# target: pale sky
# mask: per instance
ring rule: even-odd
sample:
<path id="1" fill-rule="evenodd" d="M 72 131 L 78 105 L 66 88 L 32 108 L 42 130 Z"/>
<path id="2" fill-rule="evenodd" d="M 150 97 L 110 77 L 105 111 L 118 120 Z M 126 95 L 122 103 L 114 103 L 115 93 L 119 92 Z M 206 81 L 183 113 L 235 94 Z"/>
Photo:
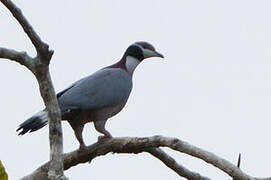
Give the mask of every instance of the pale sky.
<path id="1" fill-rule="evenodd" d="M 65 88 L 75 81 L 117 61 L 129 45 L 138 40 L 150 41 L 165 57 L 164 61 L 158 58 L 148 59 L 138 67 L 134 75 L 134 88 L 127 105 L 122 112 L 108 121 L 107 128 L 115 137 L 132 136 L 138 137 L 160 135 L 176 137 L 216 154 L 236 164 L 238 153 L 242 153 L 241 169 L 250 175 L 261 177 L 271 176 L 270 162 L 271 158 L 270 128 L 271 110 L 271 38 L 270 11 L 271 1 L 265 0 L 207 0 L 203 1 L 189 0 L 139 0 L 135 1 L 119 0 L 86 0 L 74 1 L 70 0 L 46 1 L 29 0 L 25 1 L 15 1 L 41 37 L 55 51 L 50 68 L 53 81 L 57 92 Z M 13 62 L 1 60 L 0 78 L 1 82 L 0 105 L 0 136 L 1 140 L 0 157 L 11 179 L 17 179 L 32 172 L 49 159 L 48 126 L 34 133 L 19 137 L 15 131 L 19 124 L 44 107 L 34 76 L 25 68 Z M 97 158 L 90 164 L 83 164 L 72 168 L 64 173 L 71 179 L 125 179 L 136 180 L 141 179 L 174 180 L 181 179 L 175 173 L 147 153 L 136 155 L 109 155 Z M 0 3 L 0 46 L 25 51 L 34 56 L 34 48 L 16 21 Z M 214 179 L 232 179 L 222 172 L 202 161 L 186 155 L 166 149 L 181 164 L 192 170 Z M 64 151 L 69 152 L 78 148 L 78 143 L 70 126 L 65 121 L 63 125 L 64 137 Z M 87 145 L 94 143 L 99 135 L 94 129 L 91 123 L 84 128 L 84 138 Z"/>

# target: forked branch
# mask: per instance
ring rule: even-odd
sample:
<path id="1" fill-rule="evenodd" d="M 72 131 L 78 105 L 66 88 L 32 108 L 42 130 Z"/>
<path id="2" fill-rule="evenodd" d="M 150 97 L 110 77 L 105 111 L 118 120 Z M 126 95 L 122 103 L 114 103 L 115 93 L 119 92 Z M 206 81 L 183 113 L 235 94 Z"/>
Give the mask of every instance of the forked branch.
<path id="1" fill-rule="evenodd" d="M 27 67 L 35 76 L 39 84 L 40 92 L 47 110 L 49 119 L 49 128 L 50 150 L 50 164 L 48 174 L 49 179 L 58 179 L 65 178 L 63 175 L 63 161 L 62 156 L 63 152 L 61 120 L 61 116 L 52 82 L 49 71 L 49 64 L 53 54 L 53 50 L 49 50 L 49 46 L 45 43 L 44 43 L 24 16 L 21 10 L 10 0 L 0 0 L 9 10 L 22 27 L 34 46 L 37 52 L 37 56 L 33 58 L 29 56 L 26 52 L 20 52 L 6 48 L 0 47 L 0 58 L 8 59 L 19 63 Z"/>
<path id="2" fill-rule="evenodd" d="M 43 56 L 43 60 L 46 60 L 49 65 L 49 63 L 53 54 L 53 51 L 49 50 L 49 46 L 44 42 L 41 39 L 34 29 L 22 13 L 22 11 L 10 0 L 1 0 L 1 1 L 9 10 L 15 18 L 19 23 L 35 47 L 38 54 L 38 55 Z"/>
<path id="3" fill-rule="evenodd" d="M 159 136 L 154 136 L 152 137 L 146 137 L 142 138 L 132 137 L 115 138 L 104 141 L 99 141 L 87 147 L 83 150 L 78 150 L 68 153 L 64 155 L 64 169 L 66 170 L 81 163 L 91 162 L 91 160 L 99 156 L 105 155 L 109 153 L 132 153 L 136 154 L 138 153 L 147 152 L 151 154 L 162 161 L 166 165 L 178 174 L 183 177 L 188 179 L 199 180 L 209 180 L 209 178 L 203 176 L 197 173 L 195 173 L 180 165 L 172 158 L 158 147 L 167 147 L 178 152 L 184 153 L 200 159 L 218 168 L 226 173 L 230 176 L 236 179 L 243 180 L 271 180 L 271 178 L 256 178 L 248 175 L 242 171 L 236 166 L 228 161 L 224 159 L 219 157 L 212 153 L 192 145 L 186 142 L 176 138 L 167 137 Z M 48 166 L 48 162 L 36 170 L 36 175 L 45 174 Z M 35 177 L 34 174 L 29 176 Z"/>

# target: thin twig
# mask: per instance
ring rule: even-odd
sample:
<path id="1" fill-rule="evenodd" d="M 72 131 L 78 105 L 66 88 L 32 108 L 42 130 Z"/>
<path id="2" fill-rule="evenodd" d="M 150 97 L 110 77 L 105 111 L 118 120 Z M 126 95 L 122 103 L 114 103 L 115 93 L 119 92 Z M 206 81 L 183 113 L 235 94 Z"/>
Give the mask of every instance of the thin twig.
<path id="1" fill-rule="evenodd" d="M 241 157 L 241 153 L 239 153 L 237 164 L 237 166 L 240 170 Z M 238 180 L 240 179 L 234 178 L 232 179 L 234 180 Z"/>
<path id="2" fill-rule="evenodd" d="M 165 165 L 174 171 L 181 176 L 186 178 L 190 180 L 211 180 L 210 178 L 202 176 L 198 173 L 190 171 L 190 170 L 183 166 L 179 164 L 170 156 L 161 149 L 159 148 L 150 148 L 150 150 L 146 150 L 155 157 L 162 161 Z"/>
<path id="3" fill-rule="evenodd" d="M 237 165 L 238 168 L 240 168 L 241 160 L 241 153 L 239 153 Z"/>

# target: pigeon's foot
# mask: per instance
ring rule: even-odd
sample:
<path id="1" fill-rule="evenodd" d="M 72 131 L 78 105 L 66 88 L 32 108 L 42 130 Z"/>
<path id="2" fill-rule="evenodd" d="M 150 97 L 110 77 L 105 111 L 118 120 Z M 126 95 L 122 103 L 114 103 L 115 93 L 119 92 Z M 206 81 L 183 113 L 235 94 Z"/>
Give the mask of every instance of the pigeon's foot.
<path id="1" fill-rule="evenodd" d="M 112 138 L 112 136 L 99 136 L 98 139 L 99 142 L 108 140 Z"/>
<path id="2" fill-rule="evenodd" d="M 85 150 L 86 148 L 85 144 L 80 144 L 79 148 L 79 152 L 81 152 Z"/>

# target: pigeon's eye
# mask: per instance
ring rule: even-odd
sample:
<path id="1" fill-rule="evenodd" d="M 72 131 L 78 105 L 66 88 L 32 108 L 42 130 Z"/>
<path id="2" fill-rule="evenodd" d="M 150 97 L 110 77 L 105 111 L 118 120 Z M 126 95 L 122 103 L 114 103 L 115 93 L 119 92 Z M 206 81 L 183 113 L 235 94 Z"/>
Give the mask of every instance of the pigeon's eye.
<path id="1" fill-rule="evenodd" d="M 155 51 L 155 48 L 150 44 L 146 42 L 138 42 L 137 44 L 141 46 L 143 48 L 148 50 Z"/>
<path id="2" fill-rule="evenodd" d="M 155 50 L 153 47 L 147 44 L 142 47 L 145 49 L 147 49 L 153 51 Z"/>

